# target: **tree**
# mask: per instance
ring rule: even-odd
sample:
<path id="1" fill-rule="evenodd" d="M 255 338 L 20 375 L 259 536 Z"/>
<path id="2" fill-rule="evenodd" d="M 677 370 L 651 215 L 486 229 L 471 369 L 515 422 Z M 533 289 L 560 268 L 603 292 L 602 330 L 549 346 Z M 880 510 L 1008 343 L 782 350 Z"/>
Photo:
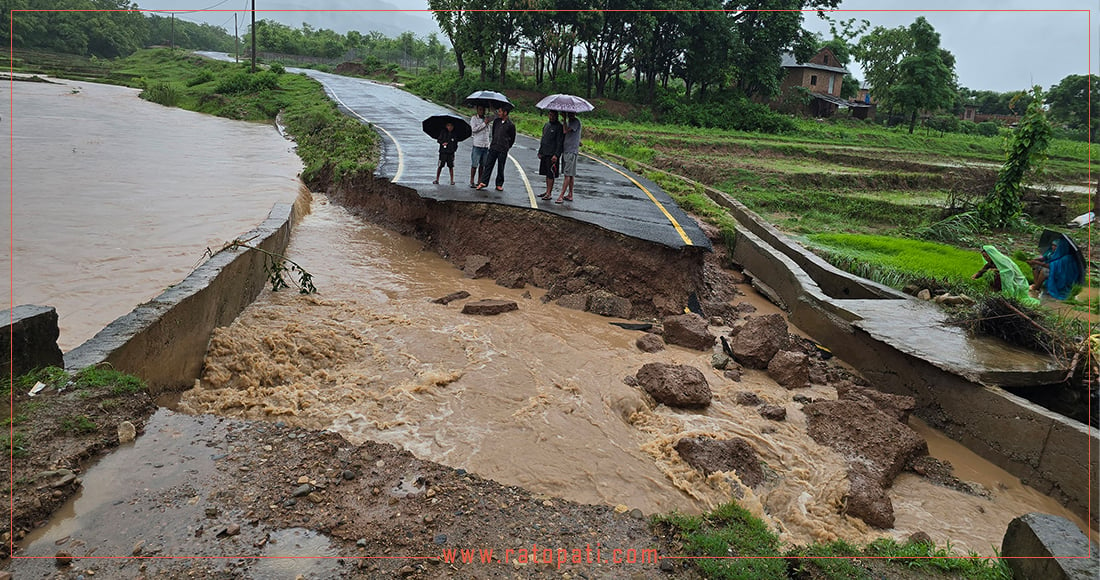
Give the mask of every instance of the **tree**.
<path id="1" fill-rule="evenodd" d="M 1061 123 L 1072 129 L 1081 129 L 1089 131 L 1089 141 L 1095 141 L 1097 128 L 1100 123 L 1100 75 L 1069 75 L 1050 88 L 1045 101 L 1050 105 L 1049 115 L 1052 120 Z"/>
<path id="2" fill-rule="evenodd" d="M 913 41 L 905 27 L 900 27 L 889 29 L 879 26 L 860 38 L 857 44 L 852 47 L 852 56 L 862 64 L 867 83 L 871 86 L 871 92 L 882 107 L 889 109 L 894 105 L 890 89 L 899 79 L 898 67 L 902 58 L 912 51 Z"/>
<path id="3" fill-rule="evenodd" d="M 898 77 L 889 90 L 892 101 L 904 111 L 911 114 L 909 129 L 910 135 L 914 131 L 918 112 L 924 110 L 934 111 L 950 107 L 954 101 L 956 93 L 956 78 L 953 70 L 954 58 L 946 51 L 939 48 L 940 36 L 923 17 L 919 17 L 907 30 L 913 44 L 911 52 L 902 58 L 897 67 Z"/>
<path id="4" fill-rule="evenodd" d="M 1008 141 L 1007 159 L 998 174 L 997 180 L 992 191 L 978 207 L 978 215 L 989 227 L 1002 228 L 1011 226 L 1021 212 L 1020 201 L 1021 184 L 1030 173 L 1041 171 L 1046 151 L 1052 138 L 1052 128 L 1042 107 L 1043 97 L 1040 87 L 1036 86 L 1033 90 L 1034 98 Z"/>

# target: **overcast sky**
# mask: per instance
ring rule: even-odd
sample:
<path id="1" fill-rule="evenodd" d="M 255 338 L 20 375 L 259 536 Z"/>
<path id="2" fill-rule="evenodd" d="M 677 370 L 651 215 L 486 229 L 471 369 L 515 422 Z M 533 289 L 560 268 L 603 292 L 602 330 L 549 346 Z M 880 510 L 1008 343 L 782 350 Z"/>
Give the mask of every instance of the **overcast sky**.
<path id="1" fill-rule="evenodd" d="M 872 26 L 894 27 L 910 25 L 918 16 L 924 16 L 941 35 L 941 47 L 954 53 L 959 84 L 970 89 L 1003 92 L 1026 89 L 1036 84 L 1046 89 L 1070 74 L 1096 74 L 1100 56 L 1100 6 L 1096 0 L 895 0 L 842 0 L 839 11 L 832 15 L 841 20 L 853 18 L 870 20 Z M 361 31 L 378 30 L 392 37 L 408 29 L 420 36 L 439 31 L 423 0 L 385 2 L 381 0 L 256 0 L 257 18 L 275 20 L 297 28 L 306 21 L 316 28 L 329 28 L 342 34 L 352 29 Z M 252 0 L 135 0 L 142 9 L 198 11 L 206 8 L 211 11 L 179 13 L 178 18 L 222 26 L 232 33 L 234 11 L 244 31 Z M 805 26 L 828 36 L 828 25 L 811 13 L 806 13 Z M 856 66 L 850 71 L 862 81 L 862 71 Z M 366 8 L 394 12 L 365 12 Z M 422 10 L 401 10 L 418 5 Z M 1090 71 L 1090 37 L 1092 41 Z"/>

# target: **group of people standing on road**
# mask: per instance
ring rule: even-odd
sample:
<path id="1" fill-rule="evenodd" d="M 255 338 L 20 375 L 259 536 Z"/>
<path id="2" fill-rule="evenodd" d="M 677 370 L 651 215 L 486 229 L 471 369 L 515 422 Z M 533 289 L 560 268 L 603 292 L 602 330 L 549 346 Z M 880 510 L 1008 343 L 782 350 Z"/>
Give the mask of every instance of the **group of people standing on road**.
<path id="1" fill-rule="evenodd" d="M 497 107 L 495 119 L 487 120 L 486 107 L 477 105 L 475 114 L 470 117 L 472 145 L 469 187 L 481 190 L 488 187 L 495 169 L 495 189 L 502 192 L 505 180 L 504 171 L 510 148 L 515 144 L 516 129 L 505 107 Z M 581 136 L 581 124 L 575 113 L 567 113 L 565 124 L 558 120 L 558 111 L 548 111 L 549 120 L 544 126 L 537 155 L 540 161 L 539 174 L 546 176 L 546 191 L 538 197 L 545 200 L 552 199 L 555 180 L 564 174 L 563 186 L 556 202 L 572 201 Z M 440 171 L 444 163 L 444 156 L 449 154 L 453 164 L 453 150 L 450 145 L 440 140 Z"/>

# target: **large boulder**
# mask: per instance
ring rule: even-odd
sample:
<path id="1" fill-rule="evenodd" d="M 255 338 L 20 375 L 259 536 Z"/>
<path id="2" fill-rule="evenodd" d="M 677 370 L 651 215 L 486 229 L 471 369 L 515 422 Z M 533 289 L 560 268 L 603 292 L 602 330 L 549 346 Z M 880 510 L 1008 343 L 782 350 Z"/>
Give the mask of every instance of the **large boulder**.
<path id="1" fill-rule="evenodd" d="M 598 290 L 592 294 L 589 305 L 589 311 L 596 314 L 608 317 L 626 319 L 630 318 L 632 311 L 632 304 L 629 300 L 602 290 Z"/>
<path id="2" fill-rule="evenodd" d="M 808 434 L 818 443 L 833 448 L 847 459 L 849 470 L 850 491 L 847 503 L 849 513 L 876 527 L 891 527 L 893 523 L 892 506 L 888 507 L 889 499 L 884 493 L 899 473 L 915 458 L 928 453 L 927 443 L 922 437 L 894 416 L 866 400 L 841 400 L 832 401 L 816 401 L 805 405 L 802 411 L 806 414 Z"/>
<path id="3" fill-rule="evenodd" d="M 677 345 L 697 350 L 705 351 L 712 348 L 716 337 L 709 332 L 706 320 L 697 314 L 690 313 L 665 317 L 662 322 L 665 343 Z"/>
<path id="4" fill-rule="evenodd" d="M 747 367 L 758 369 L 765 369 L 777 352 L 786 348 L 790 342 L 786 321 L 782 315 L 777 314 L 750 317 L 740 326 L 733 331 L 729 342 L 734 358 Z"/>
<path id="5" fill-rule="evenodd" d="M 707 475 L 719 471 L 734 471 L 743 484 L 753 488 L 765 479 L 758 455 L 746 440 L 738 438 L 719 440 L 708 438 L 683 438 L 676 443 L 675 448 L 683 461 Z"/>
<path id="6" fill-rule="evenodd" d="M 472 278 L 481 278 L 489 275 L 490 271 L 490 258 L 482 255 L 471 255 L 466 257 L 463 269 L 465 277 Z"/>
<path id="7" fill-rule="evenodd" d="M 834 385 L 838 395 L 838 399 L 860 401 L 865 401 L 892 416 L 901 422 L 906 423 L 910 415 L 916 408 L 916 399 L 910 396 L 902 395 L 895 395 L 856 385 L 849 382 L 841 381 Z"/>
<path id="8" fill-rule="evenodd" d="M 663 339 L 658 335 L 651 333 L 645 333 L 636 340 L 636 345 L 638 349 L 644 352 L 649 353 L 657 352 L 665 349 L 665 344 Z"/>
<path id="9" fill-rule="evenodd" d="M 803 388 L 810 386 L 810 358 L 805 354 L 800 352 L 783 350 L 776 353 L 766 367 L 768 375 L 780 385 L 788 389 Z"/>
<path id="10" fill-rule="evenodd" d="M 711 402 L 712 392 L 703 373 L 694 367 L 683 365 L 671 365 L 663 363 L 646 363 L 636 374 L 637 383 L 658 402 L 671 407 L 699 408 L 708 406 Z"/>
<path id="11" fill-rule="evenodd" d="M 1002 559 L 1012 571 L 1014 579 L 1075 580 L 1095 579 L 1100 568 L 1100 560 L 1095 542 L 1090 547 L 1090 541 L 1073 523 L 1062 517 L 1039 513 L 1029 513 L 1011 520 L 1004 536 L 1001 549 Z"/>

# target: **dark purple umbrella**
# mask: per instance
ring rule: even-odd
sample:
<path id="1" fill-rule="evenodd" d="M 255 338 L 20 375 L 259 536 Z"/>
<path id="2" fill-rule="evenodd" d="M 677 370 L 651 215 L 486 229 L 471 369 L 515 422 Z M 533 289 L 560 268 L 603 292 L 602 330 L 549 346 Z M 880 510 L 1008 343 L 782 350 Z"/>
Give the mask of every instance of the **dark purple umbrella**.
<path id="1" fill-rule="evenodd" d="M 543 110 L 578 113 L 583 112 L 588 112 L 594 110 L 594 106 L 586 100 L 577 96 L 565 94 L 556 94 L 547 96 L 536 104 L 536 108 Z"/>
<path id="2" fill-rule="evenodd" d="M 423 131 L 434 139 L 438 139 L 440 133 L 444 130 L 447 123 L 453 123 L 453 132 L 459 142 L 471 137 L 472 129 L 468 122 L 464 119 L 455 115 L 449 114 L 442 114 L 429 117 L 422 122 L 422 127 Z"/>
<path id="3" fill-rule="evenodd" d="M 464 101 L 465 104 L 472 106 L 483 106 L 490 109 L 494 109 L 503 107 L 505 110 L 510 112 L 514 107 L 507 97 L 501 93 L 487 90 L 482 90 L 470 94 Z"/>

